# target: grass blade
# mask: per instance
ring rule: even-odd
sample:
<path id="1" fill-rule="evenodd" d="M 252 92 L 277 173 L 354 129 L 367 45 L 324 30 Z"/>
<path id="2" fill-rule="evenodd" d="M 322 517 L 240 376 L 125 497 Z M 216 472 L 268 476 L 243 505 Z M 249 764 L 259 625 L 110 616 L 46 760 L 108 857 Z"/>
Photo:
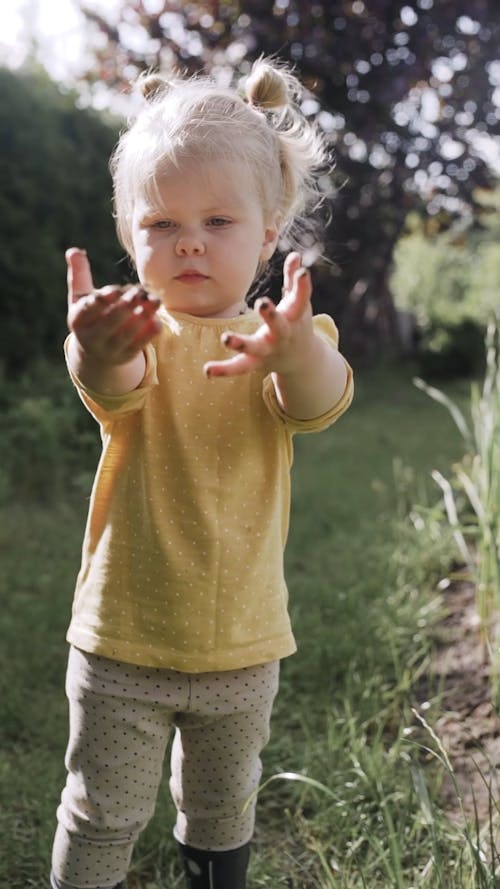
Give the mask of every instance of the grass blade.
<path id="1" fill-rule="evenodd" d="M 468 425 L 463 414 L 455 403 L 444 393 L 440 390 L 427 384 L 421 378 L 415 377 L 413 380 L 414 385 L 434 400 L 447 408 L 462 436 L 469 447 L 472 441 L 472 436 Z"/>

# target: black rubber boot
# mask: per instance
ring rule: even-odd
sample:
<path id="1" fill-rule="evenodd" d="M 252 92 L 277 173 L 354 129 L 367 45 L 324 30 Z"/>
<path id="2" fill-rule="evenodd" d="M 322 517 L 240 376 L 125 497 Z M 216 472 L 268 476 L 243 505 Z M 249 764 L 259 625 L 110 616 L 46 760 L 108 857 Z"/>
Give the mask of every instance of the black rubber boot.
<path id="1" fill-rule="evenodd" d="M 220 852 L 211 852 L 197 849 L 177 843 L 179 848 L 184 867 L 187 889 L 246 889 L 246 875 L 250 852 L 250 845 L 246 844 L 238 849 Z"/>

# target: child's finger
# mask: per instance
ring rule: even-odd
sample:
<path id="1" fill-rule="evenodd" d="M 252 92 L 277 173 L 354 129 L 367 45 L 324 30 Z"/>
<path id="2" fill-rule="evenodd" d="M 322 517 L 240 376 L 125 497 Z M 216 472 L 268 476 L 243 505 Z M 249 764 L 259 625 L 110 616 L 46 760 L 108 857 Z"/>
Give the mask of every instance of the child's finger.
<path id="1" fill-rule="evenodd" d="M 225 332 L 221 338 L 221 343 L 228 348 L 238 352 L 245 352 L 249 350 L 250 346 L 249 337 L 237 335 L 230 332 Z"/>
<path id="2" fill-rule="evenodd" d="M 113 287 L 106 287 L 101 290 L 93 291 L 87 295 L 82 294 L 76 297 L 69 305 L 68 316 L 68 324 L 71 330 L 75 331 L 83 326 L 87 328 L 99 324 L 107 319 L 112 308 L 118 301 L 121 295 L 121 288 Z"/>
<path id="3" fill-rule="evenodd" d="M 92 293 L 94 287 L 91 270 L 87 255 L 85 251 L 78 248 L 71 248 L 66 251 L 65 257 L 67 264 L 68 304 L 69 308 L 83 296 Z"/>
<path id="4" fill-rule="evenodd" d="M 273 336 L 278 337 L 285 335 L 287 327 L 287 319 L 283 312 L 279 310 L 269 298 L 264 297 L 256 301 L 255 306 L 261 317 L 269 329 Z"/>
<path id="5" fill-rule="evenodd" d="M 154 315 L 158 306 L 148 302 L 137 301 L 133 293 L 124 295 L 122 290 L 118 290 L 118 297 L 106 288 L 106 293 L 97 292 L 93 297 L 89 298 L 90 306 L 83 322 L 99 329 L 101 336 L 114 343 L 122 339 L 127 326 L 135 327 L 147 317 Z"/>
<path id="6" fill-rule="evenodd" d="M 240 375 L 250 372 L 260 366 L 260 362 L 257 357 L 245 354 L 239 354 L 227 360 L 207 362 L 203 367 L 203 373 L 209 380 L 218 377 L 226 377 Z"/>
<path id="7" fill-rule="evenodd" d="M 86 298 L 82 307 L 86 310 L 85 320 L 91 323 L 95 320 L 102 320 L 112 317 L 116 314 L 118 318 L 121 314 L 126 315 L 137 308 L 145 313 L 154 314 L 161 304 L 159 299 L 150 295 L 139 285 L 133 285 L 129 287 L 123 287 L 116 285 L 108 285 L 93 292 L 90 296 Z"/>
<path id="8" fill-rule="evenodd" d="M 94 292 L 93 299 L 94 303 L 97 307 L 96 311 L 100 316 L 99 320 L 104 321 L 110 325 L 119 326 L 130 316 L 134 313 L 141 315 L 150 315 L 155 314 L 161 303 L 156 297 L 149 297 L 144 289 L 139 286 L 133 286 L 126 289 L 110 285 Z M 92 308 L 92 298 L 88 299 Z"/>
<path id="9" fill-rule="evenodd" d="M 161 321 L 155 317 L 150 315 L 146 312 L 133 310 L 135 311 L 126 319 L 122 325 L 111 333 L 107 341 L 109 346 L 117 352 L 125 359 L 129 359 L 139 352 L 150 340 L 160 332 L 161 328 Z"/>
<path id="10" fill-rule="evenodd" d="M 285 294 L 291 290 L 293 285 L 293 277 L 295 273 L 301 266 L 301 259 L 298 252 L 293 251 L 287 255 L 284 263 L 283 274 L 283 290 Z"/>
<path id="11" fill-rule="evenodd" d="M 142 307 L 145 309 L 152 309 L 156 310 L 161 304 L 161 301 L 156 297 L 151 294 L 139 283 L 123 288 L 123 299 L 129 304 Z"/>
<path id="12" fill-rule="evenodd" d="M 300 319 L 310 304 L 312 293 L 312 283 L 310 274 L 307 268 L 300 267 L 294 274 L 291 291 L 285 298 L 283 302 L 286 303 L 285 313 L 288 320 L 293 322 Z"/>
<path id="13" fill-rule="evenodd" d="M 260 336 L 257 334 L 246 336 L 235 334 L 229 331 L 223 334 L 221 338 L 222 343 L 228 348 L 234 351 L 263 358 L 269 353 L 270 349 L 269 343 L 264 336 Z"/>

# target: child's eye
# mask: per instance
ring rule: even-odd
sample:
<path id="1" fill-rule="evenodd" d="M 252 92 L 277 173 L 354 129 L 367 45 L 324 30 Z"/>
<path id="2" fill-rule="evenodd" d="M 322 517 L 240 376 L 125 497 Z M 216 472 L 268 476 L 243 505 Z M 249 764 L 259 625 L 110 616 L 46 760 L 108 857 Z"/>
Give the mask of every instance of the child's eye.
<path id="1" fill-rule="evenodd" d="M 208 225 L 211 227 L 222 227 L 230 225 L 231 220 L 225 217 L 217 216 L 211 217 L 208 221 Z"/>
<path id="2" fill-rule="evenodd" d="M 170 220 L 166 219 L 160 219 L 162 220 L 157 220 L 151 223 L 151 228 L 159 230 L 167 230 L 173 227 L 174 223 Z"/>

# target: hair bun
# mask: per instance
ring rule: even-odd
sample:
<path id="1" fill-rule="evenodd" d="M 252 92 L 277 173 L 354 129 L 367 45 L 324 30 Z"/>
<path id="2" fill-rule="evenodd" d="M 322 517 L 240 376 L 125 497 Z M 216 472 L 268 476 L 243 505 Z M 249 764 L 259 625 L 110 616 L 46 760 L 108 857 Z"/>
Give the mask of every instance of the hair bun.
<path id="1" fill-rule="evenodd" d="M 268 61 L 258 60 L 254 64 L 250 75 L 245 86 L 245 91 L 248 103 L 258 109 L 269 110 L 285 107 L 289 104 L 291 97 L 287 75 L 278 68 Z"/>
<path id="2" fill-rule="evenodd" d="M 140 78 L 139 83 L 142 94 L 148 101 L 154 100 L 169 90 L 170 86 L 169 82 L 164 78 L 157 74 L 146 74 Z"/>

